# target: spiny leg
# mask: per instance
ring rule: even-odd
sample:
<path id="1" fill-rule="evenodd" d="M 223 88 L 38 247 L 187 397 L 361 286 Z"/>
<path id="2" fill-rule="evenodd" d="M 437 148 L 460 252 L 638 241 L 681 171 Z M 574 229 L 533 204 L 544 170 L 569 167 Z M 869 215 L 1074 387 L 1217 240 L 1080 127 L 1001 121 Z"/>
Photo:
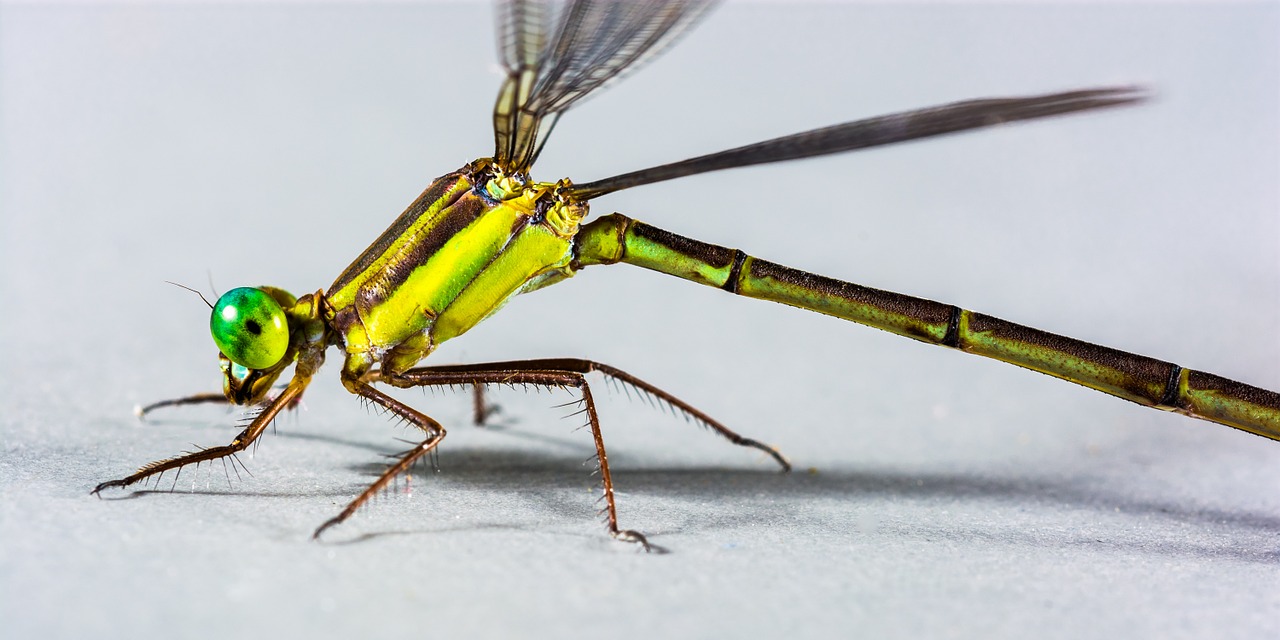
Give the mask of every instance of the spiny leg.
<path id="1" fill-rule="evenodd" d="M 144 418 L 148 414 L 160 408 L 201 404 L 231 404 L 222 392 L 202 393 L 183 397 L 160 401 L 134 409 L 138 418 Z"/>
<path id="2" fill-rule="evenodd" d="M 203 404 L 212 404 L 233 405 L 221 391 L 211 393 L 201 393 L 183 397 L 160 401 L 144 406 L 135 408 L 135 413 L 139 419 L 144 419 L 150 413 L 158 409 L 167 407 Z M 284 408 L 290 410 L 295 409 L 301 401 L 301 394 L 292 399 Z M 270 402 L 275 400 L 269 397 Z"/>
<path id="3" fill-rule="evenodd" d="M 593 436 L 603 488 L 603 498 L 606 503 L 607 528 L 611 536 L 622 541 L 638 543 L 648 552 L 651 548 L 645 536 L 634 530 L 624 530 L 619 528 L 612 480 L 597 411 L 590 389 L 583 373 L 575 371 L 533 368 L 522 370 L 507 368 L 492 371 L 484 370 L 487 365 L 476 365 L 480 370 L 469 370 L 466 365 L 443 367 L 446 371 L 437 371 L 432 367 L 415 369 L 397 375 L 375 374 L 375 378 L 397 387 L 405 388 L 417 386 L 443 386 L 461 384 L 481 385 L 487 383 L 520 384 L 554 387 L 572 386 L 581 390 L 584 407 Z M 537 363 L 542 361 L 525 361 L 529 363 Z"/>
<path id="4" fill-rule="evenodd" d="M 775 448 L 754 439 L 745 437 L 730 429 L 707 414 L 667 392 L 645 381 L 617 368 L 591 360 L 568 358 L 558 358 L 422 367 L 413 369 L 399 377 L 431 375 L 431 385 L 470 384 L 479 389 L 482 384 L 474 374 L 504 374 L 495 379 L 486 377 L 484 381 L 500 383 L 514 383 L 510 376 L 522 372 L 569 372 L 583 374 L 598 372 L 667 404 L 686 416 L 709 428 L 736 445 L 754 448 L 769 454 L 786 472 L 791 470 L 791 465 Z M 386 380 L 391 384 L 396 385 L 395 380 Z"/>
<path id="5" fill-rule="evenodd" d="M 279 396 L 266 406 L 238 436 L 228 445 L 203 449 L 184 455 L 147 464 L 133 474 L 121 479 L 102 482 L 90 493 L 98 496 L 103 489 L 113 487 L 125 487 L 150 477 L 159 475 L 170 470 L 179 470 L 188 465 L 230 457 L 235 461 L 235 454 L 245 449 L 258 438 L 279 412 L 298 398 L 310 380 L 296 376 Z"/>
<path id="6" fill-rule="evenodd" d="M 426 433 L 426 438 L 403 454 L 396 462 L 391 465 L 368 487 L 345 507 L 341 512 L 318 527 L 313 534 L 313 539 L 317 539 L 327 529 L 348 519 L 363 505 L 384 489 L 400 474 L 409 469 L 420 458 L 434 450 L 446 434 L 446 430 L 438 422 L 359 380 L 344 380 L 350 390 L 364 398 L 381 406 Z"/>

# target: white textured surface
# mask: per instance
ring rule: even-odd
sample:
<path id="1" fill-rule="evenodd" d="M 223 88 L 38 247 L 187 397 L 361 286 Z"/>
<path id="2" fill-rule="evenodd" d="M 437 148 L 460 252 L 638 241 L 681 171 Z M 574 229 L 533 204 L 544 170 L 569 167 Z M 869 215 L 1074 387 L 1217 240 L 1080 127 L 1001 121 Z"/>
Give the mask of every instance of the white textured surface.
<path id="1" fill-rule="evenodd" d="M 620 394 L 600 393 L 624 526 L 639 528 L 671 553 L 645 556 L 607 538 L 594 519 L 589 437 L 551 408 L 568 396 L 503 394 L 505 429 L 468 428 L 466 396 L 403 396 L 451 426 L 436 475 L 425 471 L 318 544 L 308 536 L 362 487 L 407 434 L 368 414 L 338 385 L 333 361 L 306 396 L 306 410 L 282 421 L 246 462 L 254 475 L 227 481 L 220 466 L 184 472 L 173 493 L 116 491 L 98 501 L 88 489 L 152 459 L 229 440 L 234 414 L 208 407 L 134 421 L 133 404 L 218 387 L 204 305 L 165 283 L 276 284 L 300 293 L 323 287 L 434 177 L 490 150 L 489 107 L 497 84 L 485 5 L 108 7 L 0 7 L 0 350 L 0 615 L 6 637 L 382 637 L 409 632 L 439 636 L 798 637 L 1276 637 L 1280 620 L 1280 444 L 1111 399 L 1049 378 L 801 312 L 748 301 L 627 267 L 602 268 L 516 303 L 436 356 L 438 362 L 553 356 L 593 356 L 659 383 L 746 433 L 779 445 L 799 467 L 791 476 Z M 659 61 L 564 119 L 537 175 L 585 180 L 851 118 L 967 98 L 1139 81 L 1155 88 L 1159 99 L 1139 109 L 1016 127 L 862 154 L 704 176 L 614 195 L 595 206 L 820 273 L 948 302 L 1277 389 L 1280 377 L 1280 241 L 1277 6 L 1263 3 L 1225 6 L 727 6 Z"/>

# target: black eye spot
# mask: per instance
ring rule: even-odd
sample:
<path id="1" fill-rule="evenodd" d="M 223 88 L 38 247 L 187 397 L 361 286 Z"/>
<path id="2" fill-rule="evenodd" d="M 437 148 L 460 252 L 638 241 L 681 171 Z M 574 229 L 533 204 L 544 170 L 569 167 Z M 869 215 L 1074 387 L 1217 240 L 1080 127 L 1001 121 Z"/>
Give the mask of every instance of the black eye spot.
<path id="1" fill-rule="evenodd" d="M 246 320 L 245 327 L 247 331 L 254 335 L 260 335 L 262 332 L 262 327 L 257 321 L 253 320 Z"/>

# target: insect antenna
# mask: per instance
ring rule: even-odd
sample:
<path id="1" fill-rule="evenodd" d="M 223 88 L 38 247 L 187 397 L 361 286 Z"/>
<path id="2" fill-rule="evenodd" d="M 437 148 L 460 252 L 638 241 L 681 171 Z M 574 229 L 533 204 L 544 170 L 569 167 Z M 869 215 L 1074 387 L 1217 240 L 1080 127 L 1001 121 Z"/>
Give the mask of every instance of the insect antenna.
<path id="1" fill-rule="evenodd" d="M 205 304 L 212 310 L 215 307 L 206 299 L 204 295 L 197 290 L 182 284 L 167 280 L 164 282 L 189 291 L 198 295 Z"/>

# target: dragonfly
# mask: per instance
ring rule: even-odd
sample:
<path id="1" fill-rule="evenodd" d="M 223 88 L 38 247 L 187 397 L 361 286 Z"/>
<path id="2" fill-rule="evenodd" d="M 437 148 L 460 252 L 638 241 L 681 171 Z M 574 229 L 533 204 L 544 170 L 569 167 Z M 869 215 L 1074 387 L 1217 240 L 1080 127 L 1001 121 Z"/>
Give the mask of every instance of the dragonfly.
<path id="1" fill-rule="evenodd" d="M 975 99 L 847 122 L 589 182 L 537 182 L 529 174 L 561 115 L 664 50 L 707 14 L 714 0 L 627 2 L 620 0 L 512 1 L 497 3 L 497 49 L 505 73 L 493 111 L 494 152 L 438 178 L 326 288 L 299 297 L 273 286 L 239 287 L 223 293 L 211 307 L 210 327 L 223 376 L 223 390 L 154 403 L 146 409 L 214 402 L 252 406 L 246 426 L 230 442 L 146 464 L 131 475 L 99 484 L 91 493 L 153 481 L 186 467 L 219 460 L 241 465 L 236 455 L 253 444 L 281 412 L 296 405 L 332 347 L 342 354 L 340 379 L 346 390 L 421 432 L 421 436 L 342 510 L 314 530 L 313 537 L 344 521 L 440 445 L 447 432 L 442 423 L 386 393 L 383 388 L 470 386 L 475 392 L 475 421 L 484 423 L 486 384 L 574 389 L 593 440 L 607 530 L 613 538 L 651 549 L 642 532 L 621 528 L 601 424 L 587 374 L 597 374 L 654 398 L 734 444 L 766 453 L 786 472 L 791 464 L 776 448 L 735 431 L 676 396 L 621 369 L 593 360 L 569 358 L 419 366 L 440 344 L 464 334 L 516 296 L 565 281 L 587 267 L 626 263 L 748 297 L 810 310 L 921 341 L 1000 360 L 1146 406 L 1172 411 L 1280 440 L 1280 394 L 1168 362 L 1053 334 L 948 304 L 846 282 L 770 262 L 739 250 L 688 238 L 614 212 L 588 221 L 591 200 L 625 189 L 713 171 L 855 151 L 1023 121 L 1136 105 L 1146 93 L 1134 86 L 1097 87 L 1030 96 Z M 292 366 L 287 384 L 277 383 Z"/>

